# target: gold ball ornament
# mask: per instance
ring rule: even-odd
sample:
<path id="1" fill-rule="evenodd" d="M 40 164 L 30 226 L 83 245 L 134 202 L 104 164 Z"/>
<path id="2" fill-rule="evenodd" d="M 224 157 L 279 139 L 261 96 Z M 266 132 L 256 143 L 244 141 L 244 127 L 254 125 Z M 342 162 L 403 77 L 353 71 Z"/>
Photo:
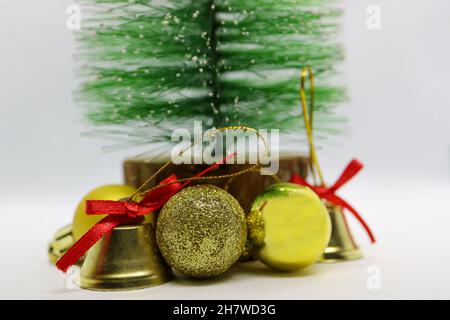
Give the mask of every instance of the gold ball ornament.
<path id="1" fill-rule="evenodd" d="M 87 200 L 118 200 L 129 197 L 137 190 L 132 187 L 124 185 L 106 185 L 97 188 L 88 193 L 80 202 L 77 207 L 75 213 L 73 221 L 73 232 L 74 240 L 76 241 L 82 237 L 88 230 L 98 222 L 103 219 L 107 215 L 88 215 L 85 213 Z"/>
<path id="2" fill-rule="evenodd" d="M 280 183 L 271 186 L 255 199 L 247 219 L 249 231 L 249 242 L 256 252 L 257 257 L 266 265 L 273 269 L 281 271 L 296 271 L 306 267 L 318 261 L 329 243 L 331 232 L 331 221 L 326 207 L 317 195 L 309 188 L 289 183 Z"/>
<path id="3" fill-rule="evenodd" d="M 181 273 L 188 276 L 198 278 L 207 278 L 220 275 L 228 270 L 238 260 L 244 249 L 247 235 L 245 213 L 235 198 L 222 189 L 211 185 L 199 185 L 182 190 L 168 201 L 163 208 L 158 218 L 156 234 L 158 246 L 164 258 L 168 264 Z"/>

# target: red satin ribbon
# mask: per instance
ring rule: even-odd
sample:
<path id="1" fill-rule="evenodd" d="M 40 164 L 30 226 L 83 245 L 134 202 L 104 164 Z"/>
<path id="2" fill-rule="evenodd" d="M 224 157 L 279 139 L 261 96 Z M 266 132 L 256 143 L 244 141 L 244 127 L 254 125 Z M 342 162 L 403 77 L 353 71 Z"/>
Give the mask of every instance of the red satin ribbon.
<path id="1" fill-rule="evenodd" d="M 340 206 L 350 211 L 360 223 L 363 227 L 368 235 L 372 243 L 376 242 L 374 235 L 370 228 L 359 213 L 347 202 L 336 194 L 337 190 L 340 188 L 351 179 L 363 168 L 363 164 L 354 158 L 348 165 L 343 172 L 337 181 L 329 188 L 324 187 L 320 186 L 313 186 L 300 176 L 296 174 L 292 176 L 291 181 L 293 183 L 308 187 L 314 191 L 320 198 L 326 200 L 335 205 Z"/>
<path id="2" fill-rule="evenodd" d="M 192 181 L 186 181 L 183 183 L 176 183 L 177 179 L 176 175 L 171 175 L 159 184 L 161 187 L 150 192 L 138 203 L 127 201 L 90 200 L 86 201 L 86 213 L 89 215 L 108 214 L 109 215 L 96 224 L 75 243 L 56 263 L 57 268 L 64 272 L 66 272 L 70 266 L 74 265 L 90 248 L 104 236 L 118 226 L 128 223 L 133 222 L 137 217 L 149 214 L 159 209 L 174 195 L 190 183 Z M 194 177 L 200 177 L 213 170 L 230 158 L 235 156 L 234 152 L 221 161 L 207 168 Z"/>

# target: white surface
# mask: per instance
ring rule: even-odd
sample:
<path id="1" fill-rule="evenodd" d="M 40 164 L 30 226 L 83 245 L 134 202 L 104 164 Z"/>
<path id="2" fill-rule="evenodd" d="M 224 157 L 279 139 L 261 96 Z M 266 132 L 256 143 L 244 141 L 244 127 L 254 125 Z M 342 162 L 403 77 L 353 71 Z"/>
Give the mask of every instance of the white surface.
<path id="1" fill-rule="evenodd" d="M 390 186 L 378 181 L 368 184 L 355 181 L 345 194 L 351 196 L 355 205 L 368 217 L 379 239 L 378 245 L 371 247 L 358 225 L 352 224 L 353 229 L 367 257 L 359 261 L 327 265 L 316 265 L 297 275 L 276 274 L 258 263 L 242 264 L 225 276 L 211 281 L 194 281 L 180 278 L 168 284 L 144 290 L 118 293 L 104 293 L 81 290 L 70 290 L 66 288 L 67 278 L 47 262 L 45 246 L 50 235 L 60 224 L 49 219 L 53 215 L 72 211 L 71 199 L 67 197 L 28 197 L 26 203 L 19 197 L 10 199 L 8 204 L 1 205 L 1 211 L 8 214 L 8 224 L 3 224 L 0 230 L 2 244 L 1 261 L 1 279 L 0 298 L 80 299 L 268 299 L 383 299 L 450 298 L 448 287 L 450 283 L 448 245 L 448 215 L 450 211 L 449 186 L 426 186 L 399 184 Z M 380 290 L 372 290 L 367 285 L 370 267 L 374 266 L 380 269 Z M 19 236 L 13 226 L 22 226 Z"/>
<path id="2" fill-rule="evenodd" d="M 197 282 L 182 280 L 148 290 L 114 294 L 65 289 L 65 277 L 47 263 L 46 246 L 54 231 L 70 221 L 73 209 L 83 194 L 90 189 L 101 184 L 121 181 L 121 160 L 132 151 L 102 155 L 100 148 L 105 142 L 78 137 L 83 128 L 79 120 L 81 112 L 73 102 L 70 94 L 75 85 L 71 55 L 75 52 L 72 33 L 66 29 L 66 8 L 73 1 L 0 0 L 0 210 L 0 298 L 88 299 L 95 298 L 136 298 L 140 299 L 203 298 L 277 298 L 309 299 L 318 298 L 450 298 L 450 268 L 448 228 L 450 224 L 449 172 L 450 134 L 450 95 L 446 87 L 448 83 L 450 48 L 448 40 L 450 3 L 442 1 L 395 0 L 371 1 L 344 1 L 346 13 L 343 37 L 348 54 L 345 68 L 346 82 L 352 99 L 342 110 L 351 117 L 349 135 L 336 141 L 320 154 L 328 177 L 332 181 L 351 157 L 358 156 L 366 165 L 365 171 L 347 185 L 341 193 L 357 207 L 373 227 L 380 241 L 372 248 L 358 225 L 351 224 L 366 254 L 366 260 L 336 265 L 317 265 L 307 274 L 288 277 L 269 272 L 262 267 L 246 265 L 235 270 L 228 276 L 211 282 Z M 366 8 L 374 3 L 382 9 L 382 30 L 366 29 Z M 366 285 L 370 265 L 381 269 L 381 290 L 369 290 Z"/>

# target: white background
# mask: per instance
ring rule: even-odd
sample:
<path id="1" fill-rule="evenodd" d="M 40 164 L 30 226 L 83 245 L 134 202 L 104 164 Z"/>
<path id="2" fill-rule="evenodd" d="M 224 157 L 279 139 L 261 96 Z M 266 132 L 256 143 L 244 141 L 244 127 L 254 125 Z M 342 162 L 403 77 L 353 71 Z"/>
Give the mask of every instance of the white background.
<path id="1" fill-rule="evenodd" d="M 450 267 L 448 230 L 450 226 L 450 159 L 450 99 L 448 78 L 450 66 L 450 2 L 442 0 L 427 0 L 342 1 L 345 11 L 343 39 L 346 48 L 345 79 L 351 100 L 342 107 L 342 112 L 350 116 L 348 135 L 337 139 L 320 153 L 329 180 L 333 180 L 351 158 L 356 156 L 366 164 L 365 170 L 342 190 L 342 194 L 354 204 L 374 228 L 380 242 L 372 247 L 358 225 L 353 223 L 352 227 L 366 255 L 365 260 L 334 265 L 318 265 L 297 275 L 274 274 L 258 264 L 245 265 L 214 281 L 198 282 L 180 279 L 167 285 L 141 291 L 122 293 L 100 293 L 66 289 L 64 276 L 48 263 L 46 253 L 47 242 L 55 230 L 71 221 L 73 210 L 82 195 L 92 188 L 102 184 L 122 181 L 121 161 L 134 151 L 104 154 L 100 149 L 106 142 L 79 137 L 84 128 L 81 122 L 81 111 L 72 100 L 71 93 L 76 84 L 72 55 L 75 51 L 74 34 L 66 28 L 67 8 L 74 1 L 64 0 L 0 0 L 0 281 L 0 298 L 54 298 L 58 299 L 109 298 L 167 299 L 176 298 L 245 298 L 249 299 L 378 298 L 450 298 Z M 369 30 L 366 25 L 367 16 L 366 9 L 371 5 L 379 5 L 382 15 L 381 30 Z M 370 265 L 381 269 L 381 290 L 370 290 L 366 284 Z"/>

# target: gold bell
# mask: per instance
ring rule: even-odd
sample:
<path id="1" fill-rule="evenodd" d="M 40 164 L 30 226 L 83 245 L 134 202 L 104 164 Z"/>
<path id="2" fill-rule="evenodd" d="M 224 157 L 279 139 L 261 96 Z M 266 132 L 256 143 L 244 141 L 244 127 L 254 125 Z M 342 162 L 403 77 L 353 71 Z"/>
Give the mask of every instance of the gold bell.
<path id="1" fill-rule="evenodd" d="M 156 244 L 155 228 L 153 223 L 145 222 L 141 224 L 119 226 L 96 243 L 88 252 L 81 269 L 81 287 L 85 289 L 94 290 L 127 290 L 140 289 L 157 285 L 170 281 L 173 277 L 172 271 L 164 261 L 161 256 Z"/>
<path id="2" fill-rule="evenodd" d="M 67 225 L 56 232 L 53 239 L 50 243 L 48 247 L 48 255 L 49 259 L 52 264 L 56 264 L 59 259 L 74 243 L 74 238 L 72 230 L 72 225 Z M 78 262 L 81 263 L 82 259 Z"/>
<path id="3" fill-rule="evenodd" d="M 333 205 L 327 205 L 328 211 L 330 215 L 332 226 L 332 232 L 330 241 L 328 246 L 325 250 L 320 262 L 330 263 L 354 260 L 359 259 L 364 256 L 356 244 L 350 230 L 345 216 L 342 207 Z"/>

